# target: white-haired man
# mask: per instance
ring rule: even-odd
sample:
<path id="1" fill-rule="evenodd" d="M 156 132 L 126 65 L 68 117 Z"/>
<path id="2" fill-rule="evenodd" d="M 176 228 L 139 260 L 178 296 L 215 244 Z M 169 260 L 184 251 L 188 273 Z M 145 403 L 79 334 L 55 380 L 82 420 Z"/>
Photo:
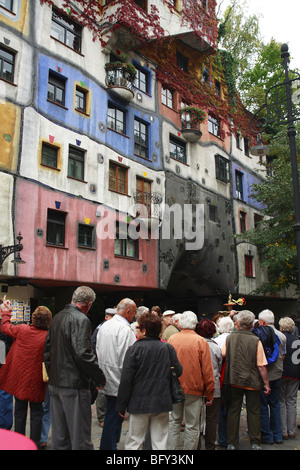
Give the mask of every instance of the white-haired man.
<path id="1" fill-rule="evenodd" d="M 121 376 L 124 359 L 127 349 L 136 341 L 136 337 L 131 327 L 131 324 L 136 314 L 136 305 L 134 301 L 128 298 L 124 298 L 117 306 L 117 312 L 112 319 L 104 323 L 99 330 L 97 337 L 96 352 L 99 364 L 106 377 L 106 384 L 104 388 L 104 392 L 107 400 L 107 405 L 100 446 L 100 450 L 116 450 L 120 437 L 123 420 L 116 410 L 117 397 Z"/>
<path id="2" fill-rule="evenodd" d="M 210 351 L 207 341 L 195 332 L 195 328 L 198 321 L 196 314 L 190 311 L 186 311 L 180 316 L 179 320 L 180 332 L 171 336 L 168 341 L 175 349 L 178 359 L 183 368 L 183 372 L 180 377 L 180 381 L 185 395 L 185 401 L 177 404 L 173 404 L 173 410 L 170 415 L 169 432 L 167 448 L 170 450 L 174 450 L 178 449 L 178 445 L 180 433 L 180 429 L 183 418 L 185 415 L 184 450 L 195 450 L 198 444 L 200 429 L 200 414 L 204 395 L 207 399 L 207 407 L 212 403 L 215 385 L 213 368 Z"/>

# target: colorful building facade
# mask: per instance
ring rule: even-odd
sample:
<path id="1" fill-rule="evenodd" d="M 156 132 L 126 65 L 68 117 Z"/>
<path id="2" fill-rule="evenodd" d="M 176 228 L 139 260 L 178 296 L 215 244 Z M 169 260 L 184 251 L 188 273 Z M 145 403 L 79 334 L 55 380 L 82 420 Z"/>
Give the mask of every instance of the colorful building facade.
<path id="1" fill-rule="evenodd" d="M 251 196 L 251 185 L 264 177 L 258 162 L 249 152 L 251 138 L 245 130 L 250 117 L 241 106 L 230 112 L 230 94 L 217 53 L 215 7 L 215 0 L 187 1 L 113 1 L 91 2 L 90 15 L 81 14 L 81 3 L 57 1 L 0 1 L 1 49 L 0 104 L 0 153 L 1 204 L 0 241 L 3 246 L 14 244 L 18 232 L 23 236 L 22 265 L 11 264 L 8 257 L 3 263 L 0 281 L 9 298 L 31 300 L 33 304 L 51 299 L 55 310 L 69 299 L 74 287 L 84 284 L 94 288 L 104 307 L 114 305 L 125 295 L 135 298 L 138 304 L 160 304 L 162 308 L 193 309 L 198 313 L 219 310 L 228 295 L 248 297 L 265 278 L 255 246 L 237 241 L 234 235 L 254 226 L 262 210 Z M 189 112 L 180 112 L 186 106 L 202 109 L 205 116 L 200 126 Z"/>

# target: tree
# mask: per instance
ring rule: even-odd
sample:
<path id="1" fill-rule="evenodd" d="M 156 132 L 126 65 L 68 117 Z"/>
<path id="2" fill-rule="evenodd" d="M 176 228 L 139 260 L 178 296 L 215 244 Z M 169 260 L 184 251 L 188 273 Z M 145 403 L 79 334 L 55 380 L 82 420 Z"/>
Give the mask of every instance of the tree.
<path id="1" fill-rule="evenodd" d="M 245 72 L 252 69 L 257 59 L 257 53 L 260 47 L 262 41 L 259 26 L 259 17 L 255 15 L 247 17 L 245 13 L 247 12 L 247 4 L 246 0 L 234 1 L 232 0 L 232 4 L 225 11 L 224 16 L 220 19 L 219 34 L 219 46 L 231 54 L 235 60 L 235 67 L 234 71 L 238 89 L 241 80 Z"/>
<path id="2" fill-rule="evenodd" d="M 243 239 L 255 244 L 258 248 L 262 263 L 268 270 L 268 281 L 257 290 L 264 293 L 270 293 L 274 294 L 282 289 L 297 284 L 297 257 L 295 236 L 293 226 L 295 221 L 289 144 L 286 126 L 283 126 L 270 140 L 269 144 L 270 150 L 270 159 L 261 165 L 266 169 L 266 178 L 264 182 L 253 185 L 252 197 L 264 206 L 263 212 L 264 218 L 255 229 L 242 234 Z M 297 155 L 300 155 L 300 124 L 296 124 L 298 132 L 296 140 L 297 148 Z"/>
<path id="3" fill-rule="evenodd" d="M 283 71 L 281 55 L 281 43 L 276 42 L 273 37 L 267 45 L 261 42 L 257 54 L 256 63 L 249 69 L 244 71 L 240 79 L 239 90 L 242 100 L 247 109 L 254 112 L 256 111 L 264 104 L 266 91 L 276 83 Z"/>

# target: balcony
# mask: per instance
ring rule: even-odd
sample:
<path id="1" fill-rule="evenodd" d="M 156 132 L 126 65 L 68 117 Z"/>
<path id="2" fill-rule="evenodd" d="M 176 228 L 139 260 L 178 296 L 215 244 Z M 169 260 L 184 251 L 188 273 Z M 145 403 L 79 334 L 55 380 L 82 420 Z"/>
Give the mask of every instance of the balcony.
<path id="1" fill-rule="evenodd" d="M 133 85 L 135 78 L 136 74 L 136 70 L 134 66 L 130 64 L 123 62 L 112 62 L 105 65 L 106 72 L 106 76 L 105 83 L 108 88 L 109 92 L 116 96 L 119 99 L 125 102 L 130 102 L 134 97 Z"/>
<path id="2" fill-rule="evenodd" d="M 192 106 L 187 106 L 180 109 L 179 112 L 181 115 L 181 132 L 186 141 L 191 143 L 195 143 L 201 139 L 202 133 L 200 129 L 200 124 L 206 119 L 206 115 L 204 111 L 199 108 Z"/>
<path id="3" fill-rule="evenodd" d="M 108 51 L 113 47 L 125 50 L 134 50 L 149 42 L 159 39 L 172 37 L 179 40 L 192 49 L 210 54 L 217 48 L 217 38 L 218 30 L 214 3 L 206 0 L 190 0 L 182 7 L 179 1 L 170 2 L 158 0 L 147 1 L 143 0 L 121 0 L 109 2 L 101 8 L 101 18 L 102 38 L 109 46 Z"/>

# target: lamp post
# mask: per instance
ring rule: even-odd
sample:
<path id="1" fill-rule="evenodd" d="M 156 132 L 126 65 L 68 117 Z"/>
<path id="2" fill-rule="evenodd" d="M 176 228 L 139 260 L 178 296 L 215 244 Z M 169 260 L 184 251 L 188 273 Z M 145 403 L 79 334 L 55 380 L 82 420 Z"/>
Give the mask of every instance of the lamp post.
<path id="1" fill-rule="evenodd" d="M 287 124 L 288 128 L 287 134 L 289 138 L 290 155 L 291 163 L 293 187 L 295 218 L 295 223 L 293 227 L 295 233 L 297 254 L 298 280 L 298 288 L 300 289 L 300 208 L 299 178 L 296 147 L 296 136 L 295 121 L 300 120 L 299 91 L 297 91 L 300 83 L 300 78 L 299 74 L 296 78 L 290 78 L 289 70 L 290 56 L 287 44 L 283 44 L 281 48 L 281 53 L 283 70 L 275 85 L 266 92 L 264 105 L 255 113 L 250 123 L 250 130 L 258 135 L 269 126 Z M 255 153 L 258 146 L 254 148 L 254 154 L 259 155 L 263 153 Z M 283 74 L 284 76 L 283 82 L 278 83 Z M 293 92 L 293 86 L 297 88 Z"/>
<path id="2" fill-rule="evenodd" d="M 20 252 L 23 248 L 23 244 L 22 246 L 21 241 L 23 238 L 20 232 L 19 235 L 16 237 L 18 241 L 18 244 L 4 247 L 0 244 L 0 270 L 1 268 L 2 270 L 3 262 L 9 255 L 13 253 L 17 253 L 16 257 L 12 260 L 13 263 L 17 263 L 21 264 L 25 262 L 20 258 Z"/>

